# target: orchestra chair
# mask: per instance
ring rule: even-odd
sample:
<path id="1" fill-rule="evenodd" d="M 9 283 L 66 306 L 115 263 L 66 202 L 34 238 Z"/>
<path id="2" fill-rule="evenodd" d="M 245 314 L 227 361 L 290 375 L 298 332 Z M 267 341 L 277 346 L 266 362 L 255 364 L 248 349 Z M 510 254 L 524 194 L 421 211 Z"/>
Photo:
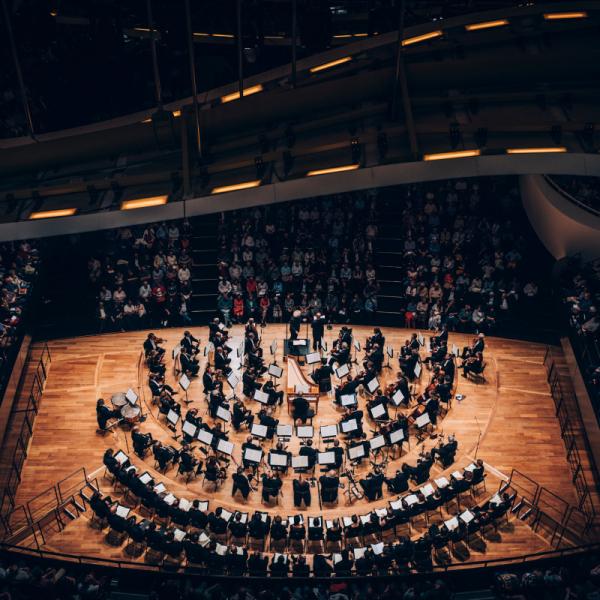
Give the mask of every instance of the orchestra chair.
<path id="1" fill-rule="evenodd" d="M 272 552 L 284 553 L 286 549 L 287 545 L 287 536 L 283 536 L 283 537 L 275 539 L 270 536 L 269 545 L 269 551 Z"/>
<path id="2" fill-rule="evenodd" d="M 175 475 L 182 475 L 185 477 L 186 483 L 189 483 L 191 479 L 196 477 L 196 465 L 190 465 L 186 466 L 180 461 L 178 465 L 177 474 Z"/>
<path id="3" fill-rule="evenodd" d="M 146 549 L 147 545 L 145 538 L 145 534 L 141 532 L 135 530 L 130 536 L 130 543 L 126 546 L 125 551 L 129 556 L 136 557 L 142 555 Z"/>
<path id="4" fill-rule="evenodd" d="M 163 551 L 152 547 L 148 546 L 146 550 L 145 557 L 144 561 L 153 564 L 161 564 L 165 556 Z"/>
<path id="5" fill-rule="evenodd" d="M 480 493 L 483 488 L 483 491 L 487 491 L 486 483 L 485 480 L 488 475 L 484 472 L 480 478 L 474 479 L 471 483 L 470 492 L 473 498 Z"/>
<path id="6" fill-rule="evenodd" d="M 132 492 L 130 488 L 127 487 L 125 490 L 125 494 L 123 500 L 129 504 L 131 504 L 131 508 L 136 508 L 138 506 L 139 502 L 139 498 Z"/>
<path id="7" fill-rule="evenodd" d="M 161 526 L 167 528 L 170 522 L 169 507 L 162 503 L 156 508 L 153 520 L 156 524 Z"/>
<path id="8" fill-rule="evenodd" d="M 471 371 L 467 371 L 467 377 L 475 383 L 485 384 L 487 381 L 484 373 L 487 365 L 487 363 L 483 362 L 481 370 L 478 374 Z"/>
<path id="9" fill-rule="evenodd" d="M 90 526 L 101 531 L 107 527 L 108 523 L 108 519 L 99 517 L 93 510 L 92 512 L 92 517 L 90 521 Z"/>
<path id="10" fill-rule="evenodd" d="M 308 532 L 307 537 L 306 552 L 311 554 L 320 553 L 324 552 L 325 546 L 325 541 L 324 543 L 325 536 L 322 528 L 316 532 Z"/>
<path id="11" fill-rule="evenodd" d="M 346 532 L 344 533 L 345 543 L 346 547 L 361 547 L 365 545 L 362 536 L 362 528 L 353 533 Z"/>
<path id="12" fill-rule="evenodd" d="M 122 545 L 125 540 L 129 537 L 127 533 L 124 528 L 111 526 L 106 536 L 106 541 L 111 545 L 117 547 Z"/>
<path id="13" fill-rule="evenodd" d="M 253 536 L 250 534 L 248 534 L 248 550 L 258 550 L 264 553 L 266 545 L 266 535 L 257 536 Z"/>
<path id="14" fill-rule="evenodd" d="M 306 551 L 306 542 L 305 538 L 300 539 L 300 538 L 291 537 L 291 535 L 288 535 L 287 545 L 287 549 L 293 553 L 298 554 L 304 554 Z"/>
<path id="15" fill-rule="evenodd" d="M 147 499 L 142 498 L 139 506 L 137 510 L 140 515 L 149 519 L 152 520 L 154 516 L 155 511 L 154 507 L 146 505 Z"/>
<path id="16" fill-rule="evenodd" d="M 396 525 L 394 522 L 391 524 L 387 523 L 382 526 L 381 533 L 381 541 L 387 543 L 396 540 L 398 537 L 396 530 Z"/>
<path id="17" fill-rule="evenodd" d="M 451 557 L 448 548 L 448 540 L 444 540 L 434 537 L 432 542 L 433 546 L 433 552 L 436 562 L 441 565 L 451 563 Z"/>
<path id="18" fill-rule="evenodd" d="M 216 474 L 208 473 L 204 470 L 202 481 L 202 488 L 206 487 L 205 486 L 206 482 L 212 483 L 214 486 L 214 491 L 218 490 L 222 484 L 224 480 Z"/>
<path id="19" fill-rule="evenodd" d="M 402 516 L 398 516 L 396 519 L 396 524 L 394 530 L 395 534 L 399 537 L 406 537 L 410 538 L 412 534 L 411 521 L 409 516 L 406 515 Z"/>
<path id="20" fill-rule="evenodd" d="M 341 539 L 332 539 L 327 536 L 325 540 L 323 551 L 327 553 L 332 552 L 338 552 L 342 550 L 342 546 Z"/>

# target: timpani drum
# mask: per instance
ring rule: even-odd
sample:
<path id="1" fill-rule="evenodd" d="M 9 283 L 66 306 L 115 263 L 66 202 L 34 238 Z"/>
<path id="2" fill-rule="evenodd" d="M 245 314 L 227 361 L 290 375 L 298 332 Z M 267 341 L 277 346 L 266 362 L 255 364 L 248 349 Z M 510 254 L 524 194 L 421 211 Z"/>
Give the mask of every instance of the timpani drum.
<path id="1" fill-rule="evenodd" d="M 132 406 L 129 404 L 127 404 L 121 408 L 121 414 L 123 418 L 129 425 L 133 425 L 140 421 L 141 408 L 138 406 Z"/>
<path id="2" fill-rule="evenodd" d="M 122 392 L 114 394 L 111 398 L 111 402 L 114 408 L 121 408 L 128 404 L 127 397 L 126 399 L 126 394 Z"/>

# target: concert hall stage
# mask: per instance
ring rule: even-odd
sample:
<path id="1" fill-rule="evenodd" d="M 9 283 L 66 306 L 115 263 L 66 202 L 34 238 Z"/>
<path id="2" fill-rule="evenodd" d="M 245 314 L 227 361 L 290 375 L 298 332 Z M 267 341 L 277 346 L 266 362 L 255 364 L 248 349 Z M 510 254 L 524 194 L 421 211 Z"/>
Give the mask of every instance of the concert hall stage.
<path id="1" fill-rule="evenodd" d="M 82 466 L 96 476 L 101 488 L 115 498 L 120 496 L 103 476 L 102 455 L 108 447 L 126 451 L 134 464 L 151 473 L 178 496 L 210 500 L 210 511 L 218 506 L 251 513 L 258 509 L 287 516 L 297 514 L 292 501 L 292 469 L 283 479 L 283 492 L 278 505 L 264 506 L 258 492 L 252 493 L 247 501 L 231 498 L 231 478 L 216 493 L 209 487 L 203 488 L 200 478 L 188 483 L 171 468 L 164 474 L 156 472 L 151 455 L 142 461 L 133 454 L 129 433 L 120 428 L 103 436 L 96 433 L 95 401 L 101 397 L 109 401 L 113 394 L 132 388 L 140 395 L 147 418 L 140 427 L 165 443 L 174 443 L 163 419 L 157 421 L 157 408 L 151 404 L 145 368 L 140 358 L 146 331 L 80 337 L 49 342 L 51 366 L 17 496 L 17 505 L 24 503 Z M 574 505 L 576 495 L 543 365 L 546 348 L 543 344 L 489 337 L 485 339 L 486 383 L 473 383 L 457 374 L 457 394 L 464 396 L 460 402 L 455 398 L 448 413 L 438 420 L 437 433 L 455 434 L 458 442 L 456 464 L 444 471 L 436 461 L 431 473 L 432 479 L 468 465 L 476 456 L 486 461 L 487 495 L 491 496 L 515 469 Z M 547 539 L 512 515 L 510 521 L 501 526 L 495 539 L 488 539 L 479 552 L 472 548 L 464 563 L 526 554 L 550 549 Z M 122 549 L 108 546 L 102 533 L 89 527 L 89 511 L 46 540 L 45 550 L 131 560 Z M 342 489 L 337 507 L 320 509 L 314 487 L 311 509 L 300 511 L 308 516 L 322 515 L 326 518 L 367 513 L 375 508 L 387 506 L 393 496 L 385 490 L 382 500 L 370 502 L 363 498 L 348 506 Z M 269 345 L 277 339 L 277 363 L 285 369 L 278 389 L 285 389 L 286 365 L 282 356 L 285 325 L 271 324 L 261 331 L 266 364 L 270 362 Z M 411 334 L 408 330 L 383 328 L 386 344 L 394 347 L 392 369 L 383 369 L 380 381 L 384 384 L 394 379 L 397 371 L 397 350 Z M 319 425 L 336 423 L 342 414 L 328 396 L 321 396 L 318 413 L 313 424 L 317 433 Z M 182 336 L 183 328 L 158 331 L 167 350 L 167 380 L 177 388 L 170 352 Z M 437 439 L 428 439 L 420 446 L 413 437 L 409 450 L 386 467 L 389 475 L 404 462 L 415 464 L 420 450 L 436 445 Z M 207 409 L 199 376 L 193 380 L 187 395 L 203 417 Z M 461 347 L 471 342 L 472 335 L 450 333 L 449 344 Z M 353 326 L 354 337 L 363 345 L 372 328 L 364 326 Z M 231 431 L 230 439 L 236 443 L 236 457 L 239 461 L 239 446 L 249 433 Z M 274 414 L 283 423 L 291 423 L 285 403 Z M 207 327 L 192 330 L 204 346 L 208 336 Z M 325 332 L 329 349 L 340 327 Z M 288 448 L 295 454 L 298 446 L 298 438 L 292 438 Z M 419 390 L 429 378 L 429 371 L 423 369 Z M 357 479 L 369 470 L 366 464 L 356 470 Z M 232 335 L 243 335 L 242 326 L 233 326 Z M 247 400 L 246 405 L 256 412 L 258 403 Z M 365 418 L 365 431 L 370 438 L 369 421 Z M 201 374 L 206 360 L 201 354 Z M 360 351 L 358 358 L 360 369 L 363 355 Z M 426 339 L 431 332 L 422 331 Z M 315 445 L 320 442 L 316 432 Z"/>

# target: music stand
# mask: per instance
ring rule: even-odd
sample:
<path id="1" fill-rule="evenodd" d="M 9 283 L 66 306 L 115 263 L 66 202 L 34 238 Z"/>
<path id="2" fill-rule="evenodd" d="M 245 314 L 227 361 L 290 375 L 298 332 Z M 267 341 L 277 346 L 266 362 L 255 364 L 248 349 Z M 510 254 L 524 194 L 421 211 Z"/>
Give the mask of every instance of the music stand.
<path id="1" fill-rule="evenodd" d="M 274 358 L 276 353 L 277 347 L 277 340 L 274 340 L 269 347 L 270 353 Z"/>
<path id="2" fill-rule="evenodd" d="M 185 401 L 187 405 L 191 402 L 188 398 L 188 390 L 190 386 L 191 382 L 187 375 L 184 372 L 180 378 L 178 382 L 179 386 L 184 390 L 185 394 Z"/>
<path id="3" fill-rule="evenodd" d="M 354 431 L 358 430 L 358 424 L 357 419 L 353 418 L 355 419 L 350 419 L 346 421 L 341 421 L 340 426 L 342 433 L 350 433 Z"/>
<path id="4" fill-rule="evenodd" d="M 230 411 L 226 409 L 222 406 L 218 406 L 216 412 L 216 417 L 222 420 L 228 424 L 231 420 L 231 415 Z"/>
<path id="5" fill-rule="evenodd" d="M 325 452 L 318 452 L 317 457 L 317 461 L 320 466 L 328 466 L 335 465 L 335 453 L 331 451 L 327 451 Z"/>
<path id="6" fill-rule="evenodd" d="M 257 423 L 253 423 L 250 432 L 252 436 L 257 438 L 263 440 L 267 438 L 268 428 L 266 425 L 262 425 Z"/>
<path id="7" fill-rule="evenodd" d="M 358 365 L 358 361 L 357 358 L 358 354 L 361 350 L 361 345 L 359 341 L 357 340 L 353 340 L 353 346 L 355 351 L 354 354 L 354 358 L 352 361 L 353 363 Z"/>
<path id="8" fill-rule="evenodd" d="M 383 368 L 391 369 L 390 359 L 392 359 L 394 355 L 394 351 L 392 346 L 387 345 L 386 348 L 387 362 L 384 366 Z"/>
<path id="9" fill-rule="evenodd" d="M 276 430 L 276 434 L 279 441 L 290 441 L 293 431 L 292 424 L 278 424 Z"/>
<path id="10" fill-rule="evenodd" d="M 262 391 L 257 389 L 254 393 L 253 399 L 257 401 L 262 404 L 266 405 L 268 402 L 269 397 L 268 394 Z"/>
<path id="11" fill-rule="evenodd" d="M 338 431 L 337 430 L 337 425 L 333 424 L 334 425 L 324 425 L 320 426 L 319 437 L 324 441 L 330 441 L 337 436 Z"/>
<path id="12" fill-rule="evenodd" d="M 369 393 L 372 395 L 380 386 L 379 380 L 375 376 L 374 378 L 368 381 L 366 387 Z"/>
<path id="13" fill-rule="evenodd" d="M 284 453 L 278 452 L 273 452 L 273 451 L 269 453 L 268 458 L 269 465 L 273 468 L 283 470 L 287 470 L 288 464 L 288 455 Z"/>
<path id="14" fill-rule="evenodd" d="M 258 466 L 262 460 L 263 454 L 262 449 L 245 448 L 244 450 L 243 457 L 242 457 L 244 461 L 251 463 Z"/>
<path id="15" fill-rule="evenodd" d="M 268 373 L 271 378 L 280 379 L 283 373 L 283 368 L 279 366 L 275 363 L 273 363 L 268 366 Z"/>
<path id="16" fill-rule="evenodd" d="M 389 452 L 393 451 L 395 448 L 399 448 L 400 456 L 402 455 L 402 447 L 405 440 L 404 431 L 402 428 L 397 430 L 393 431 L 389 434 L 389 446 L 388 455 L 389 457 Z M 406 440 L 409 442 L 409 448 L 410 446 L 410 440 Z"/>
<path id="17" fill-rule="evenodd" d="M 358 461 L 361 459 L 366 457 L 366 453 L 365 448 L 363 443 L 359 443 L 358 445 L 348 448 L 348 458 L 352 461 Z"/>
<path id="18" fill-rule="evenodd" d="M 216 447 L 216 451 L 220 452 L 228 456 L 232 456 L 234 445 L 234 443 L 223 439 L 219 439 Z"/>
<path id="19" fill-rule="evenodd" d="M 173 438 L 176 441 L 180 436 L 176 434 L 176 426 L 180 419 L 180 414 L 179 414 L 171 409 L 166 415 L 167 425 L 170 430 L 174 433 Z"/>
<path id="20" fill-rule="evenodd" d="M 227 381 L 233 393 L 233 398 L 237 400 L 237 397 L 235 393 L 236 388 L 239 383 L 240 379 L 232 372 L 227 377 Z"/>
<path id="21" fill-rule="evenodd" d="M 352 394 L 343 394 L 340 398 L 340 402 L 343 407 L 346 408 L 350 406 L 355 406 L 358 404 L 357 397 L 356 393 Z"/>
<path id="22" fill-rule="evenodd" d="M 208 445 L 206 446 L 211 446 L 213 442 L 214 437 L 213 433 L 201 427 L 199 427 L 197 432 L 196 439 L 202 443 Z"/>
<path id="23" fill-rule="evenodd" d="M 336 377 L 337 375 L 338 379 L 342 379 L 347 376 L 350 372 L 350 369 L 348 364 L 344 364 L 335 369 Z"/>
<path id="24" fill-rule="evenodd" d="M 299 473 L 308 471 L 309 465 L 308 456 L 300 455 L 298 456 L 292 456 L 291 465 L 295 472 Z"/>
<path id="25" fill-rule="evenodd" d="M 424 413 L 418 417 L 415 421 L 415 425 L 417 432 L 418 443 L 422 443 L 424 439 L 424 431 L 427 426 L 431 423 L 430 418 L 428 413 Z"/>
<path id="26" fill-rule="evenodd" d="M 314 431 L 313 426 L 301 425 L 296 427 L 296 434 L 298 438 L 305 439 L 312 439 L 314 436 Z"/>
<path id="27" fill-rule="evenodd" d="M 196 435 L 198 428 L 197 426 L 192 423 L 188 421 L 184 421 L 182 425 L 182 432 L 187 436 L 193 439 Z"/>
<path id="28" fill-rule="evenodd" d="M 415 364 L 414 371 L 414 376 L 419 379 L 422 371 L 422 367 L 420 362 L 418 362 Z"/>

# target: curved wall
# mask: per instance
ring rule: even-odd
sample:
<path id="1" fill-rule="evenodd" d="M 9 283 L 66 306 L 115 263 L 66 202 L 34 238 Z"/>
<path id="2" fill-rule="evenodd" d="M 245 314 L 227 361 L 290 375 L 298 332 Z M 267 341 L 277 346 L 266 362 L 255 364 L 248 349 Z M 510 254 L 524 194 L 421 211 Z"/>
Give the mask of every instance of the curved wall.
<path id="1" fill-rule="evenodd" d="M 143 224 L 154 221 L 176 219 L 304 198 L 371 188 L 462 177 L 540 174 L 600 175 L 600 156 L 580 153 L 559 154 L 497 155 L 434 161 L 424 161 L 377 166 L 343 173 L 296 179 L 274 183 L 246 190 L 219 195 L 210 195 L 172 203 L 159 207 L 127 211 L 111 211 L 64 218 L 0 224 L 0 241 L 54 236 Z"/>
<path id="2" fill-rule="evenodd" d="M 600 218 L 581 208 L 570 201 L 546 181 L 542 175 L 522 175 L 520 179 L 521 194 L 524 207 L 530 221 L 539 238 L 553 256 L 558 260 L 567 256 L 579 253 L 586 259 L 590 260 L 600 257 Z"/>

